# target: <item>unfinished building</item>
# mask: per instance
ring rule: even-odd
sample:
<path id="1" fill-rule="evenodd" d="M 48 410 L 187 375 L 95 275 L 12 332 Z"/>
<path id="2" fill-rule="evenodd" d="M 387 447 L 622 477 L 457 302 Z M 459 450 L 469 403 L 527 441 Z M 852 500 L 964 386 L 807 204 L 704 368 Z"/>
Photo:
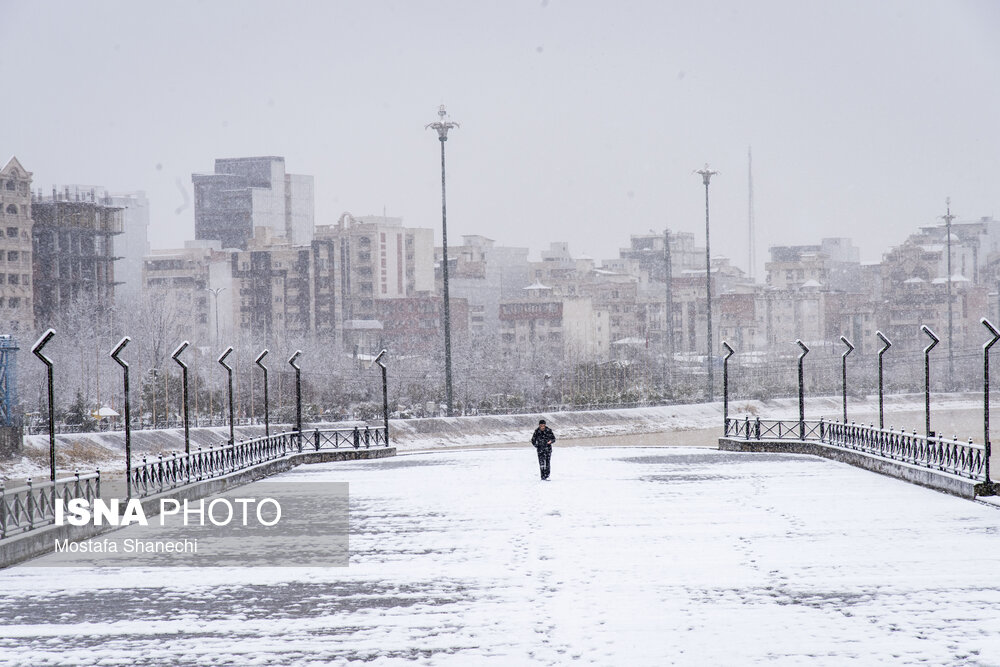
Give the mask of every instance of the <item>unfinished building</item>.
<path id="1" fill-rule="evenodd" d="M 53 189 L 51 198 L 36 196 L 32 203 L 33 223 L 34 314 L 39 327 L 49 326 L 75 302 L 97 312 L 105 311 L 113 305 L 115 282 L 113 237 L 123 232 L 123 208 L 112 205 L 110 199 L 95 196 L 94 191 L 71 194 L 68 188 L 61 193 Z"/>

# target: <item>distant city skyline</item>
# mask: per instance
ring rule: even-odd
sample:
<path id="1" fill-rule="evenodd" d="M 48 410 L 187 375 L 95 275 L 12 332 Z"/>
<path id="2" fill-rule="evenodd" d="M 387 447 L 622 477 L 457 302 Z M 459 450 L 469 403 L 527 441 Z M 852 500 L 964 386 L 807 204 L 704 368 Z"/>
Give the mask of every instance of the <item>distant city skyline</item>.
<path id="1" fill-rule="evenodd" d="M 442 102 L 461 127 L 450 135 L 448 148 L 449 235 L 483 234 L 503 245 L 528 247 L 534 257 L 552 241 L 568 241 L 574 254 L 613 259 L 632 235 L 669 228 L 698 234 L 705 210 L 700 179 L 691 172 L 708 163 L 721 173 L 712 181 L 712 250 L 747 269 L 747 149 L 753 147 L 758 277 L 772 245 L 817 244 L 822 237 L 853 237 L 864 261 L 875 261 L 919 227 L 938 223 L 949 195 L 958 223 L 1000 214 L 1000 133 L 995 132 L 1000 80 L 1000 5 L 984 1 L 941 3 L 725 3 L 712 6 L 645 2 L 610 4 L 543 2 L 482 6 L 456 2 L 396 4 L 297 3 L 276 18 L 271 4 L 226 2 L 137 5 L 125 2 L 8 4 L 0 31 L 18 94 L 5 96 L 0 161 L 15 155 L 33 175 L 35 190 L 76 183 L 96 183 L 113 192 L 145 191 L 149 199 L 151 247 L 176 247 L 195 237 L 191 174 L 212 172 L 216 158 L 282 155 L 290 172 L 314 177 L 316 224 L 333 224 L 343 212 L 400 216 L 408 226 L 433 228 L 440 244 L 439 160 L 436 136 L 425 129 Z"/>

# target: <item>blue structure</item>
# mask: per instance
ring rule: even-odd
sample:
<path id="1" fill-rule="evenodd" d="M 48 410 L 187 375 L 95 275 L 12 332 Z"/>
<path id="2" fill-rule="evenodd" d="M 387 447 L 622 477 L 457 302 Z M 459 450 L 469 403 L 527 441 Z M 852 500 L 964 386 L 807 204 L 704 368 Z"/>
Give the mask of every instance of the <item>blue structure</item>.
<path id="1" fill-rule="evenodd" d="M 20 425 L 14 410 L 18 404 L 16 374 L 16 353 L 18 349 L 16 342 L 11 335 L 0 335 L 0 427 L 10 427 Z"/>

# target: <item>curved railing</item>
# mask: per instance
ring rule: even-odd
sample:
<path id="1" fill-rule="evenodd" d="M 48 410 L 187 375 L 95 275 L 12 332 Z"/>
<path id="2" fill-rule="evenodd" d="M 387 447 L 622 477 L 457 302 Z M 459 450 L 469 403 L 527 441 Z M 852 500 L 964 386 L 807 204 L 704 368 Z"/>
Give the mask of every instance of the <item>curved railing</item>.
<path id="1" fill-rule="evenodd" d="M 188 454 L 178 452 L 170 455 L 160 455 L 151 460 L 147 457 L 129 471 L 131 486 L 134 495 L 141 498 L 166 491 L 195 482 L 222 476 L 296 453 L 344 448 L 356 449 L 387 446 L 387 435 L 384 427 L 371 427 L 342 429 L 316 429 L 299 434 L 293 431 L 193 451 Z"/>
<path id="2" fill-rule="evenodd" d="M 966 442 L 937 436 L 927 437 L 914 432 L 909 433 L 892 429 L 880 429 L 871 425 L 847 424 L 822 420 L 767 420 L 745 417 L 741 419 L 727 419 L 725 425 L 725 437 L 749 441 L 758 440 L 795 440 L 812 441 L 844 448 L 895 461 L 899 461 L 980 481 L 985 477 L 985 447 L 970 440 Z"/>

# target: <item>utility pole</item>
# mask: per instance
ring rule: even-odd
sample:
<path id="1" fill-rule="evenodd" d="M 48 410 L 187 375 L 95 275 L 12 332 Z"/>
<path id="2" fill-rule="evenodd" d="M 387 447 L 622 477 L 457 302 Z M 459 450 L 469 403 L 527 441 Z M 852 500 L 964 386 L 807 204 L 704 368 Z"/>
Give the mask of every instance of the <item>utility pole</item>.
<path id="1" fill-rule="evenodd" d="M 947 265 L 947 295 L 948 317 L 948 350 L 949 368 L 948 383 L 949 389 L 954 389 L 954 366 L 953 343 L 953 310 L 952 287 L 952 262 L 951 239 L 951 228 L 952 222 L 955 217 L 950 212 L 950 196 L 946 200 L 947 211 L 945 215 L 940 217 L 945 221 L 946 225 Z"/>
<path id="2" fill-rule="evenodd" d="M 712 324 L 711 295 L 711 270 L 709 218 L 709 186 L 711 177 L 717 174 L 717 171 L 710 170 L 707 163 L 703 169 L 694 172 L 702 176 L 705 189 L 706 248 L 706 293 L 707 315 L 707 353 L 706 357 L 707 377 L 707 401 L 711 403 L 714 399 L 714 390 L 712 357 L 713 347 Z"/>

